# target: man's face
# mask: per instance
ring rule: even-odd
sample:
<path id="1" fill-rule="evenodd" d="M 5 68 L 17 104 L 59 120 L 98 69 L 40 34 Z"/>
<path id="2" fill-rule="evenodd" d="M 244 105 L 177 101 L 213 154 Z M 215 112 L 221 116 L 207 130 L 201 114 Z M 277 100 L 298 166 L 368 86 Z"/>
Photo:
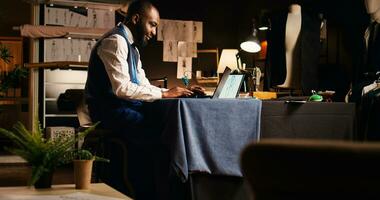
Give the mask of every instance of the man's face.
<path id="1" fill-rule="evenodd" d="M 143 47 L 147 45 L 149 40 L 150 40 L 156 35 L 157 31 L 157 27 L 159 23 L 160 17 L 158 11 L 153 7 L 152 6 L 145 14 L 145 15 L 140 16 L 140 17 L 136 25 L 136 41 L 138 46 Z"/>

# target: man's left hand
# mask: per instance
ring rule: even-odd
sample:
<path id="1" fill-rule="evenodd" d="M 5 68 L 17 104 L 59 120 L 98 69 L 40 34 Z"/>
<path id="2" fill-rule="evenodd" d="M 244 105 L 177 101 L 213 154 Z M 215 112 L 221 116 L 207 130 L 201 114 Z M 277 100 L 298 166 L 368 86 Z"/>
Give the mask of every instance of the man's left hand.
<path id="1" fill-rule="evenodd" d="M 197 85 L 194 85 L 190 86 L 187 88 L 195 93 L 202 95 L 205 95 L 205 88 L 202 87 Z"/>

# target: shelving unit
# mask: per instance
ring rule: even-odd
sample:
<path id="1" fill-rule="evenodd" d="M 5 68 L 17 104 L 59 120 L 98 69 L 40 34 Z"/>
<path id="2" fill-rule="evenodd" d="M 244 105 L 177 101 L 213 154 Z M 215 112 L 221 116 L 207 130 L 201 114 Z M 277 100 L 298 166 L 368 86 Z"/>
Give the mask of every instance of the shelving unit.
<path id="1" fill-rule="evenodd" d="M 42 119 L 41 123 L 42 123 L 44 127 L 53 126 L 69 126 L 78 127 L 79 125 L 75 109 L 69 110 L 59 110 L 57 102 L 60 94 L 64 93 L 68 89 L 82 89 L 84 88 L 87 76 L 87 70 L 88 62 L 75 62 L 63 61 L 61 62 L 57 62 L 35 63 L 26 64 L 27 67 L 32 68 L 42 68 L 44 73 L 42 84 Z"/>
<path id="2" fill-rule="evenodd" d="M 74 70 L 70 68 L 68 69 L 44 69 L 43 90 L 43 103 L 44 101 L 43 110 L 43 123 L 45 127 L 54 126 L 69 126 L 78 127 L 79 124 L 75 110 L 62 110 L 58 108 L 58 101 L 59 95 L 64 93 L 68 89 L 84 89 L 85 84 L 87 76 L 87 71 L 83 70 Z"/>
<path id="3" fill-rule="evenodd" d="M 41 124 L 43 128 L 53 126 L 65 126 L 78 127 L 79 123 L 75 109 L 65 110 L 59 109 L 57 104 L 59 95 L 63 93 L 68 89 L 84 89 L 85 84 L 87 77 L 87 69 L 88 63 L 83 61 L 88 61 L 93 47 L 100 34 L 95 34 L 90 30 L 101 29 L 110 30 L 115 24 L 115 10 L 122 5 L 117 4 L 99 3 L 62 0 L 48 2 L 49 4 L 41 4 L 35 8 L 36 20 L 33 25 L 50 26 L 54 26 L 66 28 L 78 28 L 79 33 L 70 31 L 63 37 L 47 37 L 40 40 L 41 44 L 34 48 L 40 50 L 33 52 L 36 57 L 32 60 L 37 63 L 28 63 L 28 67 L 33 68 L 34 76 L 32 85 L 36 86 L 33 92 L 33 109 L 35 113 L 38 109 Z M 79 29 L 85 29 L 91 31 L 79 31 Z M 38 98 L 38 104 L 35 103 Z"/>

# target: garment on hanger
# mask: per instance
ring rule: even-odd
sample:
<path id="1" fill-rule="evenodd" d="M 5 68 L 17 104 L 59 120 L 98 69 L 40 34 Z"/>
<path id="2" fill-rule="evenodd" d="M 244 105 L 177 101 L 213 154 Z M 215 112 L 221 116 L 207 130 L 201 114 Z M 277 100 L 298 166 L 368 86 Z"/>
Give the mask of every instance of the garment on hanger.
<path id="1" fill-rule="evenodd" d="M 364 87 L 363 86 L 362 92 L 362 96 L 363 96 L 375 89 L 378 88 L 379 84 L 379 82 L 378 84 L 376 80 L 375 82 L 371 84 Z"/>
<path id="2" fill-rule="evenodd" d="M 380 127 L 378 124 L 380 121 L 380 89 L 378 88 L 372 90 L 363 96 L 359 107 L 359 114 L 360 112 L 359 119 L 359 139 L 362 139 L 372 141 L 380 141 Z"/>
<path id="3" fill-rule="evenodd" d="M 367 43 L 367 63 L 368 67 L 367 70 L 371 72 L 373 72 L 380 71 L 380 43 L 379 28 L 379 24 L 375 21 L 369 25 L 368 30 L 369 33 Z"/>
<path id="4" fill-rule="evenodd" d="M 375 82 L 363 88 L 361 100 L 358 109 L 359 117 L 358 115 L 359 137 L 360 139 L 369 140 L 380 140 L 380 127 L 378 124 L 380 121 L 380 72 L 376 73 L 377 79 Z"/>

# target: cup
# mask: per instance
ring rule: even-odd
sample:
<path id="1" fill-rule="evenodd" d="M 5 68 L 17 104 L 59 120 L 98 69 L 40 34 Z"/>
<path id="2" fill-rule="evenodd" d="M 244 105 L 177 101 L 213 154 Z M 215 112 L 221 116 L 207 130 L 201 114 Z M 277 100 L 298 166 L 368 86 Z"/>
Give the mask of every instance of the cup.
<path id="1" fill-rule="evenodd" d="M 196 78 L 198 79 L 202 77 L 202 71 L 198 70 L 196 72 Z"/>

